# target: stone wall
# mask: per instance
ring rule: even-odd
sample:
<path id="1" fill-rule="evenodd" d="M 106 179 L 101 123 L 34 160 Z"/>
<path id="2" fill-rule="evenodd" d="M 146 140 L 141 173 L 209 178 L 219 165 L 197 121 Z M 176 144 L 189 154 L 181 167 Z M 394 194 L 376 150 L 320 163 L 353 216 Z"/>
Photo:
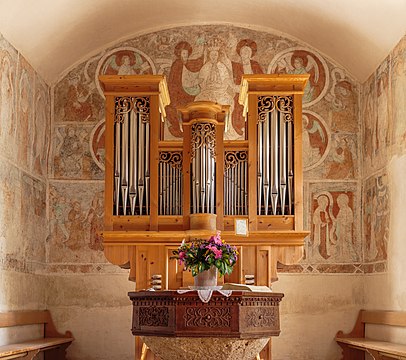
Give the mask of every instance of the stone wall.
<path id="1" fill-rule="evenodd" d="M 46 242 L 48 234 L 46 205 L 47 201 L 47 159 L 50 135 L 50 101 L 49 88 L 20 54 L 0 35 L 0 311 L 31 309 L 42 309 L 46 307 L 46 287 L 44 273 L 46 258 Z M 14 329 L 0 330 L 0 345 L 10 341 L 32 336 L 39 329 L 29 328 L 18 332 Z"/>

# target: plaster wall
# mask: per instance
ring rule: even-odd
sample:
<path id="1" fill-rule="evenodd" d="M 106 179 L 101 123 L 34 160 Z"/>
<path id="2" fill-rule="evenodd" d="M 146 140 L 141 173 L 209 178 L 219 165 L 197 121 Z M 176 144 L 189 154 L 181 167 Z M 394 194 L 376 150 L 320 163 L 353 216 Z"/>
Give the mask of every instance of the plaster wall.
<path id="1" fill-rule="evenodd" d="M 46 257 L 45 248 L 47 236 L 46 192 L 47 184 L 46 176 L 47 172 L 46 163 L 49 141 L 50 109 L 49 88 L 19 53 L 0 35 L 0 311 L 38 309 L 44 309 L 46 305 L 46 279 L 44 271 Z M 0 330 L 0 345 L 28 338 L 38 333 L 39 327 L 31 326 L 20 329 L 11 328 Z"/>
<path id="2" fill-rule="evenodd" d="M 381 160 L 370 175 L 368 169 L 371 163 L 365 162 L 364 166 L 365 182 L 375 182 L 377 188 L 372 197 L 375 210 L 379 214 L 375 226 L 377 230 L 385 217 L 385 231 L 376 231 L 376 234 L 388 240 L 387 250 L 388 264 L 387 272 L 370 275 L 365 278 L 365 307 L 371 309 L 406 310 L 406 270 L 405 266 L 406 238 L 404 229 L 406 194 L 406 184 L 404 180 L 406 172 L 406 35 L 371 77 L 368 82 L 375 85 L 366 89 L 362 96 L 372 98 L 375 103 L 379 103 L 379 94 L 383 93 L 378 89 L 383 82 L 387 83 L 384 95 L 387 99 L 388 109 L 387 113 L 378 110 L 375 117 L 378 129 L 382 126 L 386 126 L 384 138 L 386 142 L 385 152 Z M 406 344 L 406 330 L 394 327 L 371 326 L 366 330 L 370 336 Z M 363 130 L 364 138 L 374 137 L 374 132 L 367 122 Z M 375 137 L 378 141 L 371 142 L 374 146 L 370 152 L 373 157 L 381 152 L 375 148 L 379 143 L 379 132 L 375 132 Z M 364 242 L 368 244 L 368 226 L 364 230 Z M 381 81 L 383 68 L 388 75 L 383 76 L 389 80 Z M 364 224 L 368 225 L 367 211 L 364 211 Z M 364 201 L 363 206 L 369 206 L 368 201 Z"/>

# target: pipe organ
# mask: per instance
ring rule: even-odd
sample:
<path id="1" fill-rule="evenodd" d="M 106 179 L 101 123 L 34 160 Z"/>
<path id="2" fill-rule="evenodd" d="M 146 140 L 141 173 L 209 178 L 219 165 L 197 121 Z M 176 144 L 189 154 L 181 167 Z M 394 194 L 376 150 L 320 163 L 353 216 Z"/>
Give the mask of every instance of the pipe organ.
<path id="1" fill-rule="evenodd" d="M 162 289 L 172 289 L 192 284 L 192 276 L 168 257 L 183 239 L 212 236 L 219 229 L 227 242 L 239 247 L 240 258 L 232 275 L 226 277 L 225 281 L 253 283 L 257 285 L 269 285 L 277 279 L 277 263 L 292 264 L 300 259 L 304 238 L 309 234 L 303 228 L 302 153 L 301 149 L 302 119 L 302 95 L 309 75 L 243 75 L 239 101 L 244 107 L 246 126 L 245 140 L 224 140 L 224 129 L 230 118 L 229 106 L 206 101 L 193 102 L 178 110 L 183 132 L 183 141 L 169 141 L 164 138 L 165 107 L 170 103 L 165 77 L 160 75 L 135 75 L 131 76 L 101 76 L 100 80 L 106 97 L 106 163 L 105 186 L 105 223 L 103 237 L 105 255 L 110 262 L 130 269 L 130 278 L 135 281 L 137 289 L 150 288 L 158 275 Z M 236 230 L 238 221 L 246 225 L 246 231 L 242 233 Z"/>

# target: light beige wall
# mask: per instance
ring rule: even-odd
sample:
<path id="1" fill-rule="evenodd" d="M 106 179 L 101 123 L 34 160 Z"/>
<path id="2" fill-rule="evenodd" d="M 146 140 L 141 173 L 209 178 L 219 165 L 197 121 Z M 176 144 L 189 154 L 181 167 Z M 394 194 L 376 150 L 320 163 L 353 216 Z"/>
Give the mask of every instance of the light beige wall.
<path id="1" fill-rule="evenodd" d="M 273 285 L 273 290 L 286 294 L 280 305 L 281 315 L 281 333 L 279 337 L 272 338 L 272 350 L 273 360 L 336 360 L 341 359 L 341 351 L 334 341 L 334 337 L 338 330 L 351 331 L 359 309 L 363 307 L 364 299 L 364 275 L 324 274 L 311 275 L 281 274 L 278 282 Z"/>
<path id="2" fill-rule="evenodd" d="M 133 284 L 128 281 L 128 274 L 80 274 L 52 275 L 48 276 L 47 301 L 47 306 L 50 310 L 58 327 L 71 330 L 76 339 L 68 349 L 68 355 L 70 360 L 108 360 L 112 359 L 129 360 L 134 360 L 134 338 L 131 332 L 132 310 L 131 302 L 126 294 L 133 289 Z"/>

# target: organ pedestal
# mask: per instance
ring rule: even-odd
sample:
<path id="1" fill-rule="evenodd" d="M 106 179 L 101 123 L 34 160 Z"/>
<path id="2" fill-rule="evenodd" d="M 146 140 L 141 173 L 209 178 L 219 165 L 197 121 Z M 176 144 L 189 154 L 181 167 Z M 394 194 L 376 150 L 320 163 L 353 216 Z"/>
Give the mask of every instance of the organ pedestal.
<path id="1" fill-rule="evenodd" d="M 106 162 L 105 185 L 105 223 L 103 233 L 105 255 L 110 262 L 130 269 L 130 279 L 135 281 L 135 289 L 174 289 L 193 284 L 191 275 L 169 258 L 183 239 L 207 238 L 219 230 L 228 244 L 239 246 L 240 258 L 232 275 L 225 277 L 224 281 L 270 286 L 277 278 L 277 263 L 292 264 L 301 258 L 304 238 L 309 234 L 303 228 L 302 142 L 302 97 L 308 75 L 243 75 L 239 101 L 244 107 L 246 122 L 245 140 L 224 140 L 224 128 L 229 123 L 230 111 L 229 106 L 203 101 L 192 103 L 178 110 L 183 129 L 183 141 L 168 141 L 164 139 L 165 106 L 170 102 L 165 77 L 158 75 L 136 75 L 132 76 L 100 76 L 106 99 Z"/>

